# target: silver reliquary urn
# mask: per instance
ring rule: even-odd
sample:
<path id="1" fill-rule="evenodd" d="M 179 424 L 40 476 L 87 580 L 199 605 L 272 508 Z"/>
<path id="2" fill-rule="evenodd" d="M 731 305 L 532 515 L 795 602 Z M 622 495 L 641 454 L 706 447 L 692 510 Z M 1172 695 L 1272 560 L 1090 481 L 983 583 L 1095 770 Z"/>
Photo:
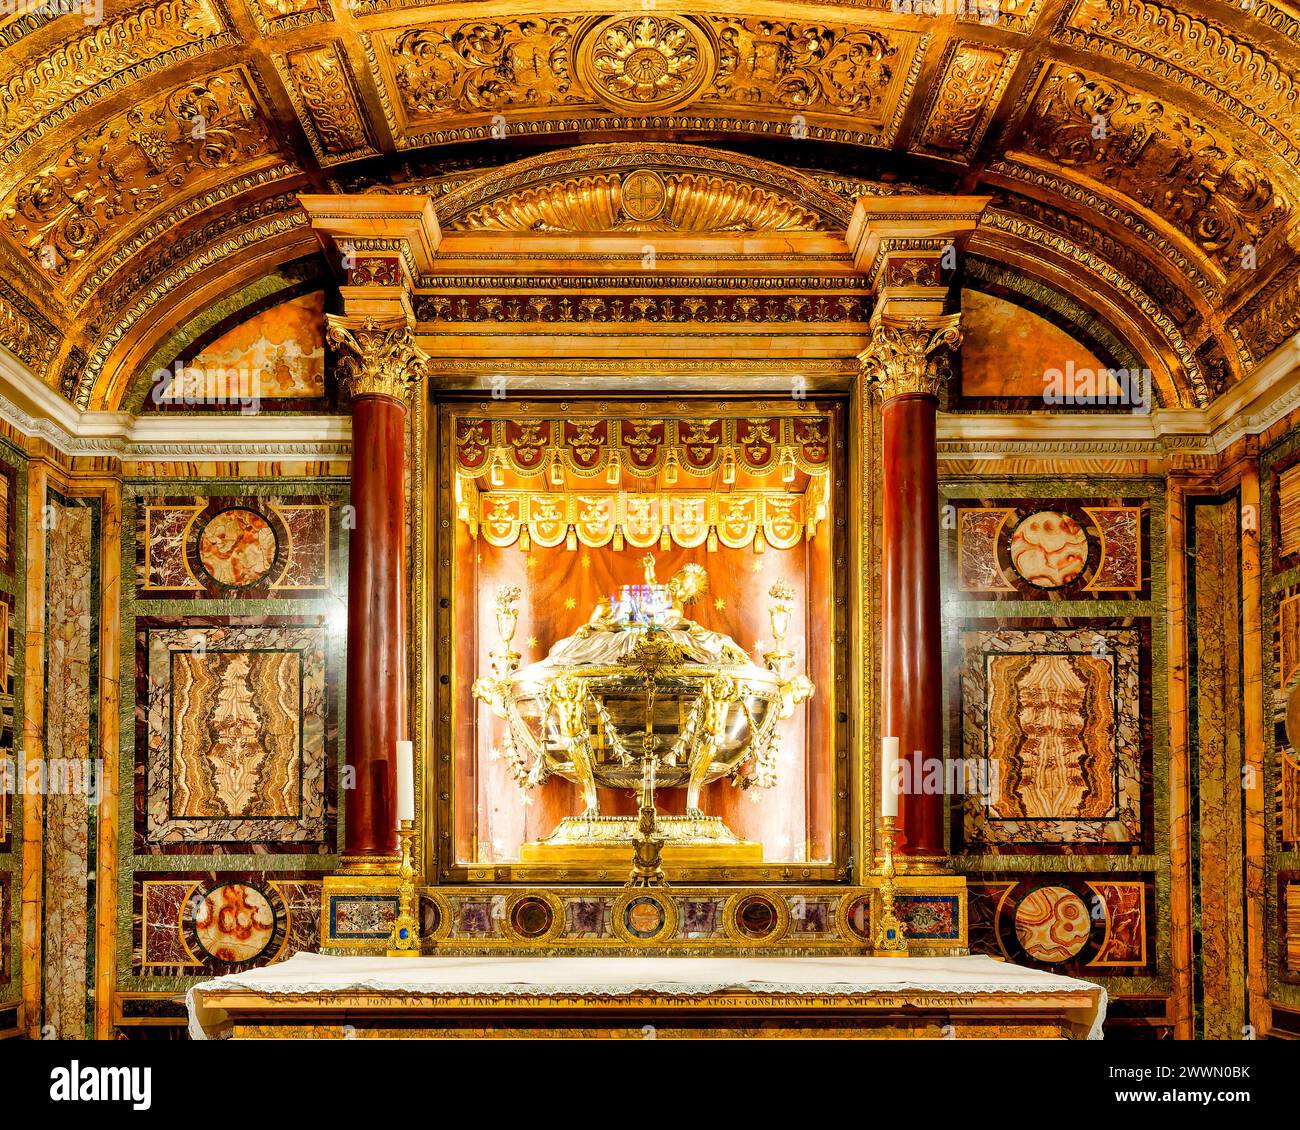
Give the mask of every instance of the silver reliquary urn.
<path id="1" fill-rule="evenodd" d="M 686 617 L 684 610 L 707 590 L 707 574 L 700 565 L 687 565 L 666 584 L 656 581 L 654 556 L 645 556 L 643 580 L 598 601 L 584 627 L 554 644 L 546 658 L 521 668 L 519 655 L 511 650 L 519 588 L 502 588 L 497 598 L 501 643 L 491 654 L 491 674 L 477 680 L 472 692 L 506 722 L 500 746 L 514 777 L 524 789 L 534 788 L 556 774 L 577 784 L 584 804 L 581 815 L 566 818 L 545 842 L 523 845 L 524 861 L 596 860 L 605 846 L 625 852 L 635 833 L 635 817 L 603 815 L 597 788 L 639 790 L 650 762 L 657 789 L 686 789 L 685 815 L 659 817 L 668 852 L 690 846 L 689 856 L 697 862 L 761 862 L 761 845 L 741 842 L 720 819 L 700 811 L 701 789 L 724 776 L 737 786 L 768 788 L 776 783 L 778 725 L 814 693 L 813 683 L 794 670 L 794 659 L 784 646 L 795 591 L 786 581 L 770 588 L 773 647 L 759 667 L 730 637 L 706 629 Z"/>

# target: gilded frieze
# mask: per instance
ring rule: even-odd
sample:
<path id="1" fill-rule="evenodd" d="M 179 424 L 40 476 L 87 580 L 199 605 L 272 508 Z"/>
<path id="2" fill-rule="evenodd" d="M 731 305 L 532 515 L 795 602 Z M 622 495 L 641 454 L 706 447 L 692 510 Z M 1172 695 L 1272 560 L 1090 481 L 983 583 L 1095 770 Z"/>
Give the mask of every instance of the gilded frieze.
<path id="1" fill-rule="evenodd" d="M 8 192 L 0 223 L 4 235 L 28 254 L 34 263 L 63 280 L 102 249 L 111 232 L 168 205 L 180 193 L 229 177 L 230 171 L 262 158 L 278 159 L 271 133 L 247 75 L 239 68 L 176 87 L 130 108 L 82 135 L 66 150 Z"/>
<path id="2" fill-rule="evenodd" d="M 1063 42 L 1111 56 L 1160 76 L 1169 78 L 1224 107 L 1267 142 L 1294 161 L 1300 152 L 1300 107 L 1296 106 L 1300 86 L 1295 72 L 1257 46 L 1222 25 L 1170 5 L 1144 0 L 1081 0 L 1056 36 Z"/>
<path id="3" fill-rule="evenodd" d="M 10 153 L 21 151 L 31 139 L 53 124 L 144 76 L 202 52 L 235 42 L 212 0 L 163 0 L 111 17 L 98 24 L 84 24 L 85 32 L 61 43 L 48 54 L 26 62 L 11 51 L 0 55 L 0 145 L 12 145 Z"/>
<path id="4" fill-rule="evenodd" d="M 925 35 L 921 32 L 762 19 L 672 15 L 649 10 L 639 14 L 600 19 L 531 17 L 491 22 L 428 23 L 413 28 L 363 37 L 390 110 L 396 107 L 403 122 L 434 122 L 465 114 L 501 115 L 492 125 L 476 128 L 472 135 L 501 137 L 524 116 L 558 108 L 606 108 L 617 111 L 668 113 L 689 106 L 712 115 L 726 107 L 744 111 L 741 117 L 784 115 L 794 137 L 817 136 L 804 115 L 852 115 L 856 134 L 865 125 L 877 139 L 889 135 L 901 111 L 904 92 L 914 80 Z M 455 140 L 462 135 L 454 130 L 400 138 L 402 147 Z M 570 127 L 552 120 L 547 129 Z"/>
<path id="5" fill-rule="evenodd" d="M 1257 246 L 1291 218 L 1294 210 L 1278 191 L 1266 170 L 1198 119 L 1148 94 L 1060 65 L 1047 74 L 1036 95 L 1019 149 L 1084 177 L 1111 192 L 1121 192 L 1166 221 L 1227 275 L 1240 267 L 1243 245 Z"/>

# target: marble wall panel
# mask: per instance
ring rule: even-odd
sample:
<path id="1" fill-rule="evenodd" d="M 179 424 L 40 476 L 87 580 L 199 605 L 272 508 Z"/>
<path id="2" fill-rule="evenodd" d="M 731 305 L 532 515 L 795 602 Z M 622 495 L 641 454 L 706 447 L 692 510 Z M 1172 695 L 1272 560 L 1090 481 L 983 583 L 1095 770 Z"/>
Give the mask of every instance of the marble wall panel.
<path id="1" fill-rule="evenodd" d="M 971 950 L 1068 975 L 1137 975 L 1151 973 L 1155 963 L 1152 934 L 1156 890 L 1150 875 L 1083 876 L 1073 872 L 969 876 Z"/>
<path id="2" fill-rule="evenodd" d="M 156 977 L 207 976 L 274 963 L 301 951 L 314 952 L 319 948 L 321 882 L 318 876 L 303 873 L 223 872 L 179 872 L 158 877 L 136 876 L 132 892 L 133 922 L 132 970 L 138 975 Z"/>
<path id="3" fill-rule="evenodd" d="M 143 854 L 247 852 L 254 849 L 288 851 L 330 851 L 333 838 L 333 777 L 337 724 L 332 715 L 331 668 L 326 627 L 320 623 L 225 620 L 203 623 L 137 622 L 137 850 Z"/>
<path id="4" fill-rule="evenodd" d="M 967 600 L 1101 601 L 1147 599 L 1150 594 L 1150 507 L 1141 499 L 1068 499 L 1034 498 L 1002 499 L 950 498 L 943 507 L 943 526 L 948 532 L 947 571 L 949 587 Z"/>
<path id="5" fill-rule="evenodd" d="M 314 496 L 258 497 L 173 495 L 142 499 L 137 510 L 136 586 L 139 597 L 151 599 L 306 599 L 326 595 L 337 578 L 335 545 L 339 536 L 336 500 Z"/>
<path id="6" fill-rule="evenodd" d="M 1149 644 L 1143 627 L 1107 626 L 1060 628 L 971 621 L 959 633 L 963 665 L 958 673 L 962 756 L 979 770 L 968 780 L 986 787 L 955 798 L 954 840 L 958 851 L 1031 852 L 1067 848 L 1074 852 L 1136 852 L 1144 842 L 1144 782 L 1149 771 L 1150 747 L 1143 721 L 1149 699 Z"/>
<path id="7" fill-rule="evenodd" d="M 98 748 L 98 688 L 99 502 L 66 498 L 50 490 L 47 499 L 45 630 L 46 634 L 45 751 L 46 776 L 43 801 L 43 935 L 41 1029 L 58 1038 L 91 1036 L 94 1021 L 89 1005 L 93 993 L 98 799 L 102 768 Z"/>

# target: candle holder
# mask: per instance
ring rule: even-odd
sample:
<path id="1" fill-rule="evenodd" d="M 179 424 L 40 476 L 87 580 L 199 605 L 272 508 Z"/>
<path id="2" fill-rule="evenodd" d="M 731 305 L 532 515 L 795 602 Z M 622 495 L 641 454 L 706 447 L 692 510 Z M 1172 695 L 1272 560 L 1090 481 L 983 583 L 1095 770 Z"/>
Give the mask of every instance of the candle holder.
<path id="1" fill-rule="evenodd" d="M 419 925 L 415 913 L 415 879 L 416 873 L 413 861 L 413 845 L 416 834 L 413 821 L 401 820 L 398 829 L 401 861 L 399 869 L 399 903 L 397 916 L 394 922 L 387 957 L 420 957 Z"/>
<path id="2" fill-rule="evenodd" d="M 908 944 L 904 925 L 895 912 L 895 895 L 894 832 L 895 816 L 882 816 L 883 859 L 880 874 L 882 880 L 880 888 L 880 911 L 873 939 L 873 954 L 879 957 L 908 957 Z"/>

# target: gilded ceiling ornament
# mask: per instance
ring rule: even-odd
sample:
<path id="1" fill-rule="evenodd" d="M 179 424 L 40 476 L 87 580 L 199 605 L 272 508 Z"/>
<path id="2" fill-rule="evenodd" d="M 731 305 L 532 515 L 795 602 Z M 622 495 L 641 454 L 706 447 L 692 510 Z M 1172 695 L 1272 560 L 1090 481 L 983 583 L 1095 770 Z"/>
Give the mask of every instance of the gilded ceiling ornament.
<path id="1" fill-rule="evenodd" d="M 919 141 L 920 148 L 943 152 L 947 155 L 969 155 L 979 143 L 996 108 L 1019 53 L 977 44 L 955 44 L 949 51 L 944 70 Z"/>
<path id="2" fill-rule="evenodd" d="M 459 109 L 494 111 L 517 107 L 543 107 L 585 100 L 573 83 L 570 71 L 571 21 L 537 17 L 493 23 L 483 22 L 438 25 L 403 32 L 386 48 L 402 109 L 411 117 L 435 116 Z"/>
<path id="3" fill-rule="evenodd" d="M 222 35 L 225 27 L 210 0 L 163 0 L 107 19 L 15 71 L 0 84 L 0 144 L 6 144 L 50 115 L 54 115 L 74 99 L 93 101 L 157 66 L 164 66 L 196 53 L 199 44 Z"/>
<path id="4" fill-rule="evenodd" d="M 900 61 L 899 48 L 882 33 L 871 29 L 749 18 L 718 21 L 716 29 L 719 61 L 717 78 L 705 96 L 710 101 L 746 104 L 774 104 L 793 110 L 823 110 L 853 113 L 880 109 Z"/>
<path id="5" fill-rule="evenodd" d="M 638 15 L 609 17 L 584 34 L 577 49 L 577 71 L 584 85 L 599 101 L 623 109 L 668 111 L 689 104 L 713 76 L 717 62 L 713 42 L 702 25 L 688 18 L 648 11 Z"/>
<path id="6" fill-rule="evenodd" d="M 18 185 L 2 214 L 5 234 L 28 253 L 37 265 L 57 276 L 66 276 L 74 265 L 92 254 L 121 219 L 140 216 L 175 200 L 180 192 L 216 171 L 228 169 L 272 152 L 272 139 L 243 71 L 236 69 L 180 86 L 130 108 L 77 139 L 67 151 Z"/>
<path id="7" fill-rule="evenodd" d="M 327 344 L 336 351 L 339 379 L 351 398 L 376 395 L 404 400 L 409 390 L 424 379 L 429 356 L 417 345 L 412 323 L 402 318 L 380 320 L 351 318 L 327 314 Z"/>
<path id="8" fill-rule="evenodd" d="M 1027 123 L 1023 147 L 1030 153 L 1041 154 L 1139 202 L 1177 228 L 1228 273 L 1239 269 L 1242 246 L 1257 244 L 1289 219 L 1291 211 L 1264 170 L 1204 123 L 1155 98 L 1066 67 L 1057 67 L 1043 84 Z"/>
<path id="9" fill-rule="evenodd" d="M 298 52 L 287 56 L 282 65 L 287 74 L 290 93 L 307 129 L 309 140 L 322 164 L 330 164 L 344 156 L 355 156 L 360 151 L 374 152 L 364 120 L 358 108 L 359 102 L 348 66 L 337 43 Z"/>
<path id="10" fill-rule="evenodd" d="M 961 345 L 960 314 L 954 314 L 935 319 L 883 319 L 873 327 L 870 345 L 859 357 L 863 377 L 877 388 L 884 402 L 901 395 L 916 394 L 936 397 L 950 375 L 950 353 Z"/>
<path id="11" fill-rule="evenodd" d="M 1123 60 L 1126 64 L 1171 78 L 1201 95 L 1212 90 L 1218 103 L 1227 107 L 1265 140 L 1294 161 L 1300 153 L 1300 83 L 1293 71 L 1228 27 L 1187 11 L 1177 3 L 1158 3 L 1151 0 L 1081 0 L 1057 35 L 1063 42 Z M 1261 5 L 1238 2 L 1231 6 L 1237 10 L 1254 10 Z"/>

